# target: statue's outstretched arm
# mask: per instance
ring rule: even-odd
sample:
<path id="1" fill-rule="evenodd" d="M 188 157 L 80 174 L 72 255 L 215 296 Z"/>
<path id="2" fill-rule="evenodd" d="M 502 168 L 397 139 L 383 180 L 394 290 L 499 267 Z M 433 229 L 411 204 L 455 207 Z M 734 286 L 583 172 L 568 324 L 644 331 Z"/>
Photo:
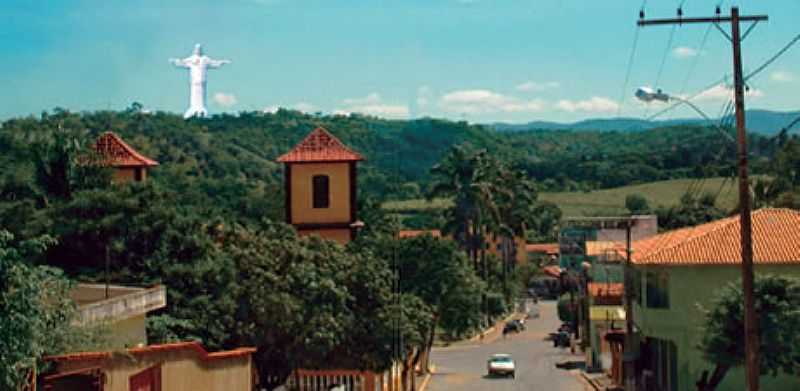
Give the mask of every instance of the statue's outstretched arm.
<path id="1" fill-rule="evenodd" d="M 185 60 L 172 58 L 168 61 L 176 67 L 187 68 L 190 66 L 184 61 Z"/>
<path id="2" fill-rule="evenodd" d="M 208 67 L 211 68 L 218 68 L 222 66 L 222 65 L 229 64 L 232 62 L 228 60 L 215 60 L 209 59 L 208 62 Z"/>

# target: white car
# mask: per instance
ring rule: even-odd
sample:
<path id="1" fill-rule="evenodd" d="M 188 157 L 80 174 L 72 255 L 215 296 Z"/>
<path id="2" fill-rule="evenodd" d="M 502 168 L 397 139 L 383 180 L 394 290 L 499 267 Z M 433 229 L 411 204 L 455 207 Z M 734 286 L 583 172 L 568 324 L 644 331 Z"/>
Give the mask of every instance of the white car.
<path id="1" fill-rule="evenodd" d="M 513 379 L 515 376 L 515 365 L 514 361 L 509 354 L 495 354 L 490 357 L 487 364 L 488 374 L 490 376 L 494 375 L 511 376 Z"/>

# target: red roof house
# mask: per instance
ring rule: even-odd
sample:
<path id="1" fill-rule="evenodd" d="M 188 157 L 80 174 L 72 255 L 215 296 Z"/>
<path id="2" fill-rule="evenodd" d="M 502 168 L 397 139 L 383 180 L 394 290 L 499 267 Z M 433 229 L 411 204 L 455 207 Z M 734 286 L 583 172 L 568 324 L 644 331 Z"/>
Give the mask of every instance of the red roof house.
<path id="1" fill-rule="evenodd" d="M 118 182 L 135 181 L 142 181 L 146 179 L 146 175 L 147 169 L 158 165 L 158 162 L 143 155 L 130 146 L 117 135 L 110 131 L 102 134 L 97 140 L 95 144 L 95 150 L 99 157 L 102 165 L 115 168 L 114 181 Z"/>

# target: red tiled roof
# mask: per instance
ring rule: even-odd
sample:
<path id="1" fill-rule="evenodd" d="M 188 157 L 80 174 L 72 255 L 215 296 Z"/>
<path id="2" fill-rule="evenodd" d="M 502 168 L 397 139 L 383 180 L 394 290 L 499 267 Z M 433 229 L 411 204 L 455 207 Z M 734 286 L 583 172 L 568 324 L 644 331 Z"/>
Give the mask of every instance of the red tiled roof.
<path id="1" fill-rule="evenodd" d="M 550 255 L 555 255 L 559 254 L 559 243 L 546 243 L 542 244 L 526 244 L 526 252 L 544 253 Z"/>
<path id="2" fill-rule="evenodd" d="M 561 272 L 562 271 L 560 267 L 555 265 L 551 265 L 553 266 L 547 266 L 542 269 L 543 273 L 552 277 L 556 278 L 560 278 Z"/>
<path id="3" fill-rule="evenodd" d="M 608 297 L 619 297 L 621 298 L 624 293 L 624 284 L 620 283 L 607 283 L 589 282 L 587 288 L 590 296 L 597 297 L 603 296 Z"/>
<path id="4" fill-rule="evenodd" d="M 95 150 L 104 160 L 104 164 L 116 167 L 146 167 L 157 166 L 158 162 L 148 158 L 138 152 L 126 143 L 118 136 L 112 132 L 104 132 L 97 140 L 95 144 Z"/>
<path id="5" fill-rule="evenodd" d="M 425 234 L 429 234 L 434 237 L 438 238 L 442 236 L 440 230 L 432 230 L 403 230 L 399 231 L 399 238 L 411 238 L 424 235 Z"/>
<path id="6" fill-rule="evenodd" d="M 692 227 L 667 232 L 633 243 L 632 261 L 636 264 L 675 265 L 721 265 L 741 263 L 740 227 L 739 216 L 732 217 Z M 752 212 L 752 221 L 753 259 L 755 264 L 800 264 L 800 211 L 786 209 L 764 208 Z"/>
<path id="7" fill-rule="evenodd" d="M 365 159 L 361 155 L 353 151 L 346 146 L 339 140 L 325 129 L 321 127 L 317 127 L 302 141 L 291 150 L 277 159 L 278 162 L 286 163 L 301 162 L 348 161 L 360 161 Z"/>
<path id="8" fill-rule="evenodd" d="M 137 348 L 131 348 L 126 351 L 133 355 L 143 355 L 182 350 L 187 350 L 196 352 L 200 359 L 205 361 L 219 359 L 224 359 L 249 355 L 255 352 L 256 348 L 245 347 L 227 351 L 208 353 L 200 343 L 192 341 L 157 345 L 153 345 Z M 78 352 L 60 355 L 43 357 L 45 361 L 92 361 L 109 359 L 113 357 L 113 352 Z"/>

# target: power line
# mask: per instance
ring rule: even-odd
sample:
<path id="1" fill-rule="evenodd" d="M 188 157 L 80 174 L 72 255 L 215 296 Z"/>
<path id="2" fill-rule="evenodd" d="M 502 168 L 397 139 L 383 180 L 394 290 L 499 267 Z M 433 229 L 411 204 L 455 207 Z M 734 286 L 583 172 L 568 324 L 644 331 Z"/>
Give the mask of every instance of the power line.
<path id="1" fill-rule="evenodd" d="M 701 95 L 710 89 L 724 83 L 728 77 L 727 75 L 723 77 L 708 85 L 691 96 L 685 99 L 685 100 L 689 101 Z M 647 122 L 648 121 L 652 120 L 686 103 L 679 101 L 656 113 L 646 118 Z"/>
<path id="2" fill-rule="evenodd" d="M 628 62 L 625 80 L 623 84 L 622 93 L 619 104 L 617 112 L 617 117 L 620 116 L 627 92 L 628 85 L 638 43 L 639 33 L 641 29 L 638 27 L 636 27 L 633 43 Z"/>
<path id="3" fill-rule="evenodd" d="M 697 64 L 699 63 L 699 59 L 704 49 L 712 27 L 711 25 L 708 25 L 706 30 L 704 34 L 700 45 L 698 48 L 697 54 L 694 58 L 688 72 L 683 84 L 679 92 L 682 95 L 685 91 L 689 81 L 696 68 Z"/>
<path id="4" fill-rule="evenodd" d="M 750 79 L 758 74 L 775 61 L 797 42 L 800 41 L 800 34 L 798 34 L 785 46 L 769 59 L 755 70 L 746 76 L 745 75 L 744 81 L 746 82 Z"/>

